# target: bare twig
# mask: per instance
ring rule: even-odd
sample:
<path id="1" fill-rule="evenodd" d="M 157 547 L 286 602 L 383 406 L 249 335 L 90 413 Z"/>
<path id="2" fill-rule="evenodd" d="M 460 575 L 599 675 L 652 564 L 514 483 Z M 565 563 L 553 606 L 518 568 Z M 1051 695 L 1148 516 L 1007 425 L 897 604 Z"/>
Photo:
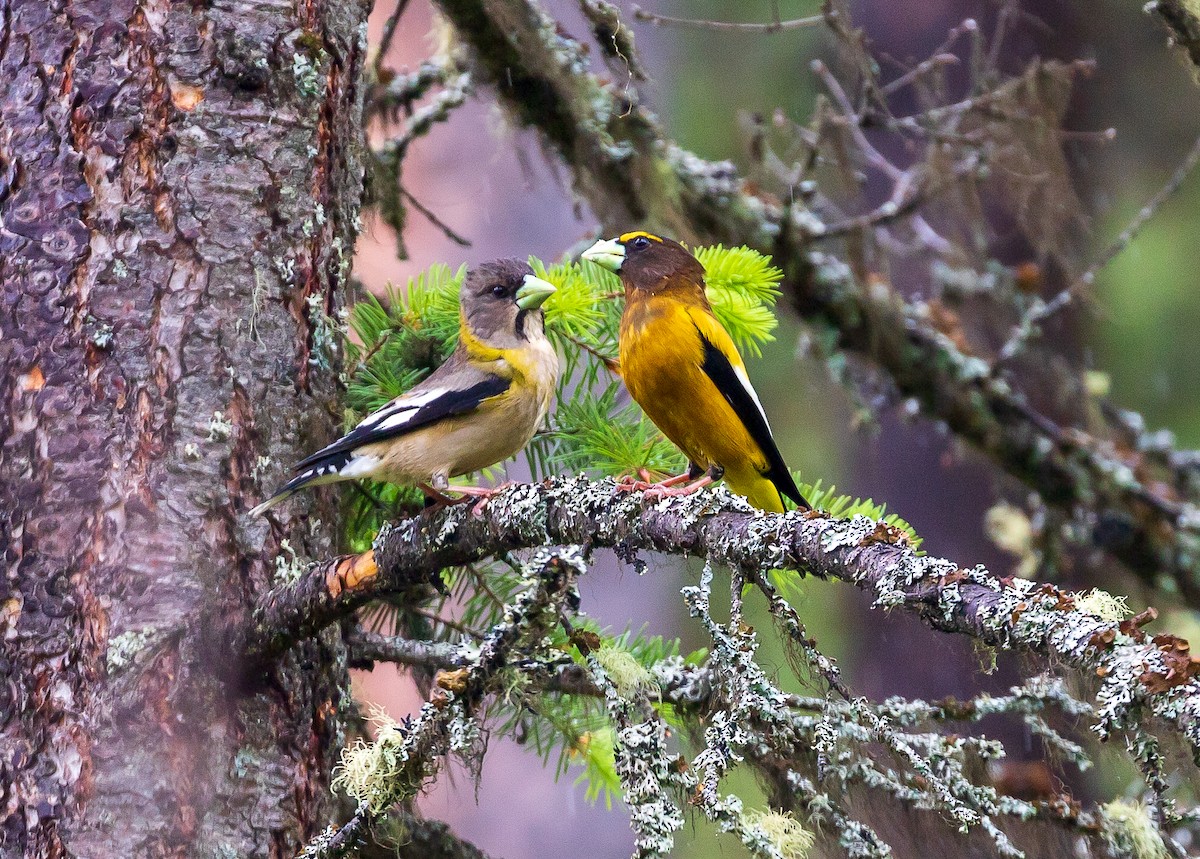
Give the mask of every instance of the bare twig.
<path id="1" fill-rule="evenodd" d="M 1169 198 L 1175 194 L 1200 162 L 1200 137 L 1198 137 L 1183 160 L 1164 184 L 1142 208 L 1095 262 L 1084 272 L 1048 302 L 1035 302 L 1023 316 L 998 354 L 997 363 L 1008 362 L 1022 351 L 1038 330 L 1041 324 L 1071 304 L 1079 293 L 1092 287 L 1098 274 L 1129 246 L 1141 230 Z"/>
<path id="2" fill-rule="evenodd" d="M 608 371 L 618 376 L 620 375 L 620 365 L 618 360 L 601 352 L 583 340 L 571 334 L 564 332 L 558 332 L 561 337 L 594 357 L 601 362 Z"/>
<path id="3" fill-rule="evenodd" d="M 465 247 L 471 247 L 471 241 L 455 231 L 435 214 L 412 195 L 401 183 L 398 187 L 400 195 L 448 238 L 457 245 Z"/>
<path id="4" fill-rule="evenodd" d="M 870 212 L 825 225 L 823 230 L 815 239 L 825 239 L 843 236 L 847 233 L 876 228 L 899 221 L 913 214 L 921 207 L 962 180 L 979 172 L 980 162 L 977 157 L 971 157 L 954 167 L 950 174 L 923 186 L 906 181 L 897 181 L 891 198 Z"/>
<path id="5" fill-rule="evenodd" d="M 825 23 L 825 15 L 817 15 L 791 20 L 781 20 L 776 9 L 775 19 L 767 23 L 750 23 L 724 22 L 696 19 L 684 19 L 660 15 L 647 11 L 634 5 L 634 16 L 638 20 L 660 26 L 669 26 L 693 28 L 722 32 L 736 32 L 769 34 L 786 31 L 816 27 Z"/>
<path id="6" fill-rule="evenodd" d="M 385 56 L 390 48 L 400 21 L 409 4 L 409 0 L 397 0 L 396 5 L 391 15 L 386 20 L 373 65 L 376 80 L 381 79 L 382 67 Z"/>

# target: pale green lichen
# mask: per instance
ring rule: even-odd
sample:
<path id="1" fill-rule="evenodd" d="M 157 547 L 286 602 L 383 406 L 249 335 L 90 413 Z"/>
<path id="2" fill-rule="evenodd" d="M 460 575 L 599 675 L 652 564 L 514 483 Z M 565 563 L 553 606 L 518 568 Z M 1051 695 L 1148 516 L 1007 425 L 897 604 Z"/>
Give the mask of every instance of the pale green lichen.
<path id="1" fill-rule="evenodd" d="M 1119 622 L 1132 614 L 1132 610 L 1127 606 L 1127 597 L 1114 595 L 1099 589 L 1094 589 L 1087 593 L 1077 595 L 1075 599 L 1075 606 L 1078 611 L 1096 616 L 1104 620 L 1112 622 Z"/>
<path id="2" fill-rule="evenodd" d="M 607 642 L 594 653 L 596 660 L 608 675 L 622 697 L 630 697 L 642 694 L 647 694 L 658 689 L 658 683 L 647 668 L 642 665 L 631 653 Z"/>
<path id="3" fill-rule="evenodd" d="M 106 654 L 106 664 L 109 675 L 122 670 L 132 664 L 140 653 L 144 651 L 155 639 L 156 627 L 147 627 L 140 630 L 130 630 L 117 635 L 109 639 Z"/>
<path id="4" fill-rule="evenodd" d="M 296 551 L 286 537 L 280 540 L 280 552 L 275 558 L 275 574 L 274 578 L 276 584 L 293 584 L 300 579 L 302 575 L 307 569 L 307 565 L 300 560 Z"/>
<path id="5" fill-rule="evenodd" d="M 234 427 L 233 423 L 227 419 L 222 411 L 218 410 L 213 412 L 208 425 L 208 433 L 207 440 L 210 442 L 215 442 L 228 440 L 232 434 Z"/>
<path id="6" fill-rule="evenodd" d="M 331 370 L 339 353 L 339 344 L 345 332 L 325 310 L 325 296 L 320 293 L 311 293 L 304 299 L 312 332 L 312 347 L 310 351 L 309 363 L 324 370 Z"/>
<path id="7" fill-rule="evenodd" d="M 301 852 L 296 855 L 296 859 L 323 859 L 328 853 L 332 842 L 339 830 L 333 825 L 328 825 L 324 830 L 307 842 Z M 365 813 L 364 804 L 360 804 L 358 813 Z"/>
<path id="8" fill-rule="evenodd" d="M 371 716 L 377 725 L 375 740 L 371 742 L 360 738 L 354 744 L 343 749 L 339 766 L 335 768 L 331 785 L 333 791 L 341 790 L 357 800 L 366 804 L 372 815 L 379 815 L 386 811 L 399 797 L 414 794 L 424 773 L 419 761 L 411 761 L 405 742 L 410 733 L 381 709 L 376 708 Z"/>
<path id="9" fill-rule="evenodd" d="M 745 827 L 761 830 L 775 851 L 784 859 L 805 859 L 815 842 L 815 835 L 800 824 L 792 815 L 767 809 L 765 810 L 751 810 L 743 812 L 741 818 Z"/>
<path id="10" fill-rule="evenodd" d="M 93 345 L 99 349 L 108 349 L 112 345 L 114 338 L 114 332 L 111 325 L 92 319 L 93 325 L 93 329 L 90 339 Z"/>
<path id="11" fill-rule="evenodd" d="M 1101 807 L 1100 812 L 1103 836 L 1109 847 L 1116 855 L 1130 859 L 1169 859 L 1170 854 L 1146 807 L 1142 803 L 1117 798 Z"/>
<path id="12" fill-rule="evenodd" d="M 311 98 L 320 95 L 323 90 L 323 76 L 320 66 L 304 54 L 298 52 L 293 54 L 292 63 L 292 71 L 297 87 L 298 92 L 303 96 Z M 323 50 L 319 59 L 322 63 L 325 58 Z"/>
<path id="13" fill-rule="evenodd" d="M 272 464 L 272 459 L 268 456 L 258 455 L 251 470 L 251 477 L 256 480 L 260 480 L 267 475 L 269 469 Z"/>
<path id="14" fill-rule="evenodd" d="M 291 257 L 277 257 L 272 260 L 272 264 L 285 286 L 289 286 L 294 283 L 296 271 L 296 260 Z"/>

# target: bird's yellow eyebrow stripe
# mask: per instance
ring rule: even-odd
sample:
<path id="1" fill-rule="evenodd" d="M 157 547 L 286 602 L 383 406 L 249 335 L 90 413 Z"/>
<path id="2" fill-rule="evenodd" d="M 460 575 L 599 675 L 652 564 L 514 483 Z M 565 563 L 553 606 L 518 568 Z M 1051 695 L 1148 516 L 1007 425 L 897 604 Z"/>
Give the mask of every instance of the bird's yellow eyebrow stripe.
<path id="1" fill-rule="evenodd" d="M 623 244 L 638 237 L 644 237 L 657 242 L 662 243 L 663 239 L 653 234 L 642 231 L 636 231 L 619 235 L 618 242 Z"/>

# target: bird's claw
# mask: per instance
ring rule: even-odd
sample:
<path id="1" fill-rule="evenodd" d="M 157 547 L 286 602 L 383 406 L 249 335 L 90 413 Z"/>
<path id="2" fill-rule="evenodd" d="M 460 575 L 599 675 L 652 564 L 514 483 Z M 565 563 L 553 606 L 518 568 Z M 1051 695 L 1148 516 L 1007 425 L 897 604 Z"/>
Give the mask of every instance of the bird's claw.
<path id="1" fill-rule="evenodd" d="M 656 485 L 656 484 L 642 480 L 635 479 L 631 476 L 626 476 L 616 483 L 616 487 L 618 491 L 625 492 L 634 492 L 645 491 Z"/>
<path id="2" fill-rule="evenodd" d="M 515 484 L 514 480 L 505 482 L 493 487 L 455 487 L 463 493 L 461 501 L 465 503 L 472 498 L 477 499 L 470 509 L 473 517 L 481 517 L 484 509 L 494 497 Z"/>
<path id="3" fill-rule="evenodd" d="M 457 496 L 450 496 L 430 486 L 424 485 L 420 487 L 432 498 L 434 505 L 441 507 L 448 507 L 472 503 L 471 514 L 476 517 L 480 517 L 487 504 L 497 494 L 514 485 L 514 481 L 507 481 L 494 487 L 454 486 L 449 487 L 450 491 L 457 492 Z"/>
<path id="4" fill-rule="evenodd" d="M 683 486 L 676 486 L 667 481 L 651 487 L 645 491 L 644 500 L 651 502 L 655 502 L 666 498 L 688 496 L 693 494 L 715 482 L 711 473 L 706 475 Z"/>
<path id="5" fill-rule="evenodd" d="M 625 475 L 618 479 L 617 486 L 618 491 L 633 492 L 645 492 L 672 487 L 693 477 L 690 471 L 654 482 L 652 472 L 643 467 L 638 469 L 636 478 L 632 475 Z"/>

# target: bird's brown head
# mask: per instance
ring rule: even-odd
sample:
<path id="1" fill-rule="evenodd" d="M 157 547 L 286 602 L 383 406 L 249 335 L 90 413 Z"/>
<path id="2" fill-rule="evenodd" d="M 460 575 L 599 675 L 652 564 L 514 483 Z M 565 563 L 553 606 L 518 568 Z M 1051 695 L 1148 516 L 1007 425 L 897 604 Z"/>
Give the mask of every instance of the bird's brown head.
<path id="1" fill-rule="evenodd" d="M 681 298 L 704 300 L 705 271 L 702 265 L 689 251 L 676 241 L 643 231 L 624 233 L 616 239 L 599 241 L 582 254 L 583 259 L 589 260 L 618 274 L 625 288 L 627 299 L 643 294 L 669 292 Z"/>
<path id="2" fill-rule="evenodd" d="M 497 348 L 517 348 L 531 339 L 544 337 L 543 302 L 556 291 L 553 285 L 536 276 L 527 262 L 513 259 L 503 259 L 479 264 L 467 274 L 460 291 L 460 311 L 466 331 L 481 343 Z"/>

